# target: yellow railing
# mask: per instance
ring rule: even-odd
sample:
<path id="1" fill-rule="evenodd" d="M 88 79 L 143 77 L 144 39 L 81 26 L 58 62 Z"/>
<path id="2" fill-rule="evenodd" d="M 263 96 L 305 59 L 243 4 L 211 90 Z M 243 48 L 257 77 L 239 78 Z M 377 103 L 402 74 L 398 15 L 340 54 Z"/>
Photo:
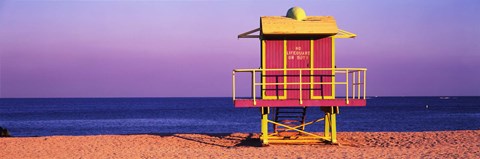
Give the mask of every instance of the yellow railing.
<path id="1" fill-rule="evenodd" d="M 257 100 L 256 93 L 257 90 L 256 87 L 270 85 L 298 85 L 300 105 L 303 103 L 302 92 L 302 85 L 345 85 L 345 99 L 347 104 L 349 103 L 349 99 L 366 99 L 366 68 L 291 68 L 289 69 L 234 69 L 232 73 L 232 96 L 234 101 L 236 98 L 236 73 L 244 72 L 251 73 L 252 81 L 251 88 L 252 90 L 251 95 L 255 106 Z M 290 82 L 284 81 L 280 83 L 266 82 L 263 81 L 257 82 L 256 75 L 258 73 L 264 73 L 267 71 L 289 71 L 288 77 L 297 76 L 299 79 L 302 79 L 302 71 L 309 71 L 308 76 L 315 76 L 315 71 L 330 71 L 334 72 L 333 77 L 331 82 L 314 82 L 312 79 L 308 82 L 304 82 L 301 80 L 298 82 Z M 343 80 L 339 81 L 340 77 L 343 73 L 345 76 Z M 291 71 L 298 71 L 298 74 L 292 74 Z M 326 73 L 318 74 L 319 75 L 323 75 Z M 331 95 L 336 96 L 335 93 Z"/>

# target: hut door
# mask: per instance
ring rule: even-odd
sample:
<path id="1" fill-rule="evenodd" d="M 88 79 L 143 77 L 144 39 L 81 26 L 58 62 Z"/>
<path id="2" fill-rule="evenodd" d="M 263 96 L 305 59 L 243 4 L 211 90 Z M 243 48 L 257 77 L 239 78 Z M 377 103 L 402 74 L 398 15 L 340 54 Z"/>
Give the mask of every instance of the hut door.
<path id="1" fill-rule="evenodd" d="M 286 52 L 287 66 L 286 64 L 287 69 L 296 68 L 311 68 L 311 61 L 310 40 L 286 40 Z M 287 99 L 300 99 L 300 85 L 287 85 Z M 300 71 L 296 70 L 289 70 L 286 75 L 288 83 L 300 83 Z M 302 90 L 301 95 L 302 99 L 310 99 L 310 85 L 306 84 L 302 84 Z M 305 70 L 301 72 L 302 78 L 302 83 L 310 83 L 310 70 Z"/>
<path id="2" fill-rule="evenodd" d="M 313 53 L 312 68 L 334 68 L 333 43 L 333 39 L 329 37 L 328 38 L 324 38 L 313 40 Z M 335 98 L 334 96 L 335 84 L 314 84 L 312 88 L 311 95 L 311 99 L 331 99 Z M 313 82 L 318 83 L 326 83 L 334 81 L 335 75 L 335 71 L 331 70 L 317 70 L 312 72 L 312 78 Z"/>

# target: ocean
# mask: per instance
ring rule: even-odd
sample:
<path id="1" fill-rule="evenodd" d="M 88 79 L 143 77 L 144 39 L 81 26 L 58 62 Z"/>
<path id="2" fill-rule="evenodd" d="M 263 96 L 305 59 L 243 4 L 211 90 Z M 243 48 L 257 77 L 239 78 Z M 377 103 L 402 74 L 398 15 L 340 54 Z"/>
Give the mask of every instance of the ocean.
<path id="1" fill-rule="evenodd" d="M 63 135 L 95 135 L 118 134 L 153 134 L 176 133 L 231 133 L 238 132 L 255 133 L 260 132 L 260 111 L 256 108 L 234 108 L 231 98 L 200 98 L 37 98 L 0 98 L 0 126 L 8 129 L 13 136 L 40 136 Z M 480 97 L 372 97 L 367 100 L 367 107 L 340 107 L 340 113 L 337 117 L 337 130 L 341 132 L 350 131 L 387 132 L 462 130 L 480 130 Z M 317 107 L 307 108 L 307 119 L 312 120 L 320 117 L 324 114 Z M 323 131 L 323 123 L 306 127 L 307 131 Z"/>

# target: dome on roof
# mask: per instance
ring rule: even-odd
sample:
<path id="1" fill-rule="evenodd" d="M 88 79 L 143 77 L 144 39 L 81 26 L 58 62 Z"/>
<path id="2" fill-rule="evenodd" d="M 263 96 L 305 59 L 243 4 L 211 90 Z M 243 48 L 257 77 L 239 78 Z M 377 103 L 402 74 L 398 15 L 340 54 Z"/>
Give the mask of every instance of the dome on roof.
<path id="1" fill-rule="evenodd" d="M 306 14 L 304 10 L 302 8 L 298 7 L 294 7 L 290 8 L 287 12 L 287 15 L 286 16 L 293 19 L 300 21 L 304 20 L 305 18 L 306 20 Z"/>

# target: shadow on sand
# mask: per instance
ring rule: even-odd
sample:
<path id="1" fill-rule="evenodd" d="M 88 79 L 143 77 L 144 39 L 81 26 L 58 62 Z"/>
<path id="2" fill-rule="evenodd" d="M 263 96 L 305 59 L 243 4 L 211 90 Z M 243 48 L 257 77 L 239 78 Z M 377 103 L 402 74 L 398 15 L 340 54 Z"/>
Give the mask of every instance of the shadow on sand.
<path id="1" fill-rule="evenodd" d="M 203 144 L 222 147 L 224 148 L 247 147 L 263 147 L 257 135 L 250 133 L 251 134 L 241 133 L 209 133 L 189 134 L 161 133 L 159 134 L 151 133 L 147 135 L 153 135 L 163 137 L 174 137 Z"/>

